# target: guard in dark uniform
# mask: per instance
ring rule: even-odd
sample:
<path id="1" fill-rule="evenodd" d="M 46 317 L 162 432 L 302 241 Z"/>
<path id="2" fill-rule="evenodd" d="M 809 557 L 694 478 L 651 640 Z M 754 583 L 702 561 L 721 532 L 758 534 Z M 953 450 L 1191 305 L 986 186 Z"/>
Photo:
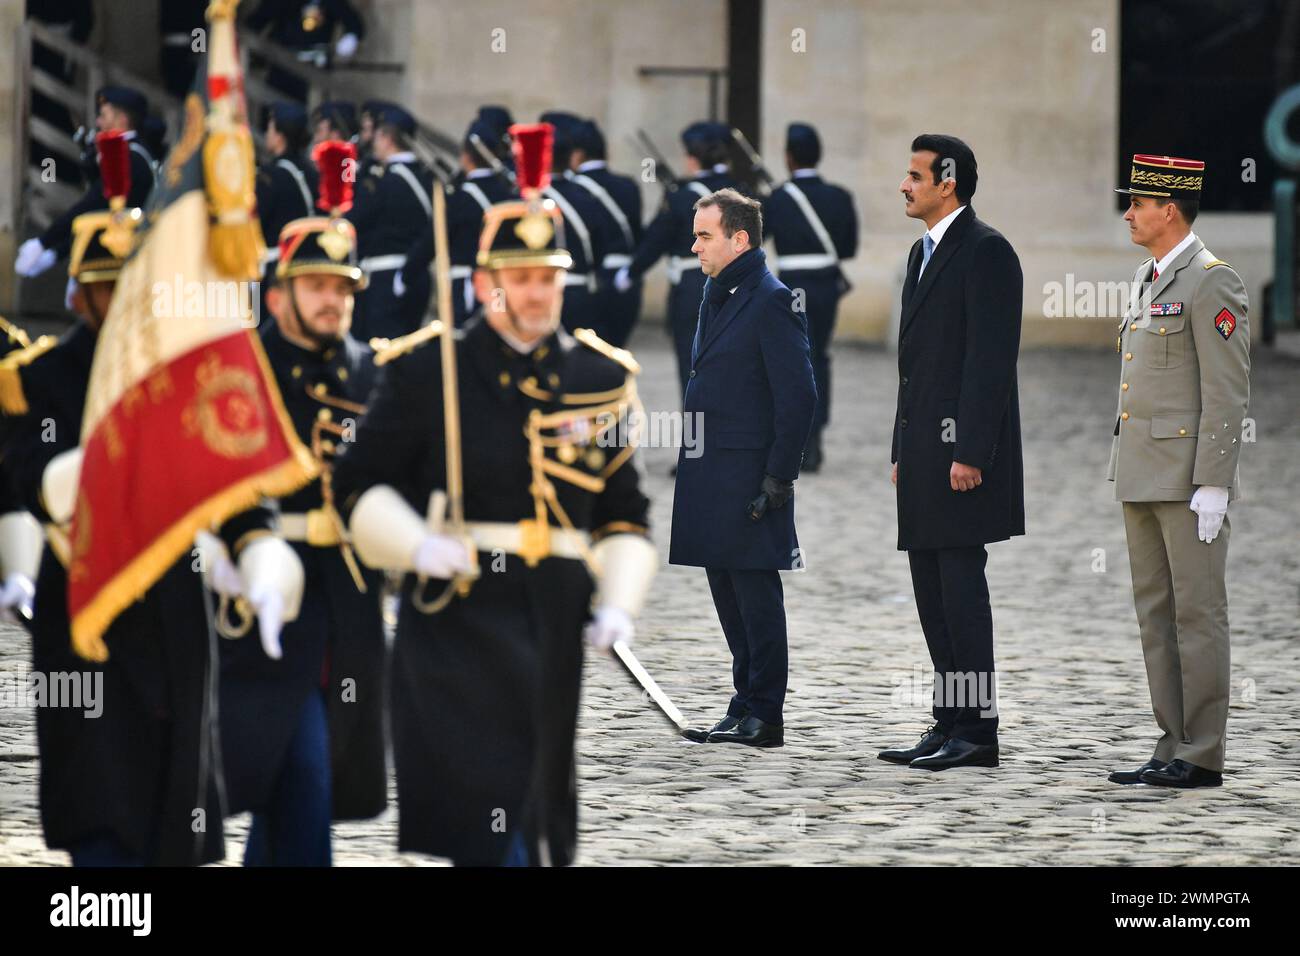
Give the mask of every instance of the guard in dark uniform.
<path id="1" fill-rule="evenodd" d="M 28 410 L 21 386 L 20 368 L 54 345 L 57 340 L 52 335 L 39 338 L 36 348 L 23 330 L 0 316 L 0 621 L 16 621 L 25 625 L 30 619 L 44 537 L 39 525 L 25 508 L 11 480 L 12 467 L 4 458 L 2 452 L 15 425 Z"/>
<path id="2" fill-rule="evenodd" d="M 616 290 L 627 291 L 663 256 L 667 255 L 670 287 L 668 299 L 669 328 L 673 338 L 681 388 L 684 393 L 705 279 L 696 256 L 692 253 L 694 202 L 722 188 L 737 188 L 728 166 L 729 129 L 718 122 L 703 121 L 689 125 L 680 136 L 686 154 L 685 169 L 689 176 L 677 189 L 666 194 L 659 212 L 646 229 L 629 266 L 619 270 L 614 279 Z"/>
<path id="3" fill-rule="evenodd" d="M 60 341 L 19 367 L 21 396 L 28 409 L 6 448 L 5 459 L 14 464 L 14 483 L 27 508 L 47 526 L 47 539 L 37 583 L 33 625 L 33 672 L 88 674 L 98 688 L 98 715 L 69 707 L 43 706 L 37 709 L 41 818 L 48 847 L 70 851 L 74 865 L 195 865 L 224 856 L 220 772 L 212 690 L 216 648 L 202 580 L 189 553 L 182 556 L 146 593 L 118 616 L 103 636 L 110 657 L 101 663 L 84 660 L 72 650 L 68 609 L 68 527 L 75 505 L 81 452 L 78 444 L 96 340 L 129 248 L 116 241 L 142 216 L 138 208 L 88 213 L 74 221 L 69 276 L 75 280 L 74 303 L 80 319 Z M 217 531 L 226 550 L 239 563 L 241 583 L 251 591 L 252 577 L 274 572 L 278 598 L 291 608 L 297 596 L 278 586 L 291 580 L 297 559 L 287 545 L 268 534 L 269 514 L 257 507 L 230 519 Z M 126 168 L 125 156 L 104 162 L 103 177 L 108 195 L 124 197 L 130 191 L 109 168 Z M 101 160 L 112 150 L 100 135 Z"/>
<path id="4" fill-rule="evenodd" d="M 223 642 L 220 714 L 229 812 L 254 811 L 244 858 L 245 865 L 323 866 L 331 863 L 330 819 L 370 818 L 386 808 L 386 776 L 383 731 L 384 641 L 381 610 L 382 574 L 360 568 L 352 556 L 332 501 L 330 470 L 337 448 L 352 436 L 374 380 L 373 351 L 348 334 L 353 289 L 362 281 L 351 223 L 338 217 L 350 202 L 352 185 L 322 156 L 323 198 L 335 216 L 303 218 L 287 224 L 279 236 L 281 255 L 267 300 L 272 319 L 261 327 L 267 357 L 296 430 L 321 465 L 322 477 L 278 502 L 280 532 L 298 554 L 306 575 L 299 619 L 284 628 L 281 659 L 271 660 L 256 642 Z"/>
<path id="5" fill-rule="evenodd" d="M 395 343 L 376 358 L 384 367 L 368 413 L 334 469 L 335 489 L 359 555 L 370 565 L 403 570 L 393 672 L 393 720 L 400 815 L 399 848 L 446 856 L 460 864 L 569 863 L 577 842 L 574 752 L 584 625 L 595 606 L 586 639 L 598 647 L 628 637 L 657 560 L 646 535 L 648 499 L 640 492 L 630 444 L 606 430 L 599 412 L 635 400 L 635 361 L 587 331 L 573 337 L 559 326 L 560 296 L 567 292 L 554 272 L 569 265 L 558 209 L 540 195 L 548 167 L 530 126 L 513 128 L 523 200 L 494 205 L 487 215 L 475 281 L 481 302 L 492 302 L 495 288 L 506 292 L 498 310 L 486 311 L 455 338 L 455 365 L 463 441 L 448 443 L 437 323 Z M 444 528 L 448 450 L 463 455 L 464 528 Z M 602 570 L 595 600 L 588 562 Z"/>
<path id="6" fill-rule="evenodd" d="M 566 288 L 561 319 L 564 328 L 572 332 L 580 328 L 598 329 L 604 326 L 598 298 L 598 270 L 613 241 L 606 228 L 609 217 L 592 194 L 572 178 L 569 161 L 577 143 L 577 132 L 582 120 L 573 114 L 553 111 L 542 114 L 540 121 L 554 126 L 553 176 L 545 192 L 559 207 L 563 216 L 573 262 L 565 277 Z"/>
<path id="7" fill-rule="evenodd" d="M 147 113 L 147 102 L 144 96 L 132 88 L 121 86 L 105 86 L 96 93 L 97 110 L 96 125 L 99 132 L 120 130 L 129 144 L 130 188 L 127 204 L 131 207 L 143 206 L 154 184 L 156 176 L 156 160 L 136 133 Z M 86 213 L 106 209 L 108 205 L 102 180 L 93 176 L 85 193 L 74 205 L 53 221 L 39 237 L 27 240 L 19 249 L 14 268 L 19 276 L 33 277 L 47 270 L 68 253 L 72 243 L 71 225 L 76 218 Z"/>
<path id="8" fill-rule="evenodd" d="M 474 142 L 475 136 L 484 149 L 496 156 L 500 143 L 498 132 L 486 122 L 477 119 L 469 127 L 462 145 L 460 159 L 463 175 L 453 188 L 447 188 L 447 212 L 452 302 L 456 323 L 461 324 L 477 307 L 472 279 L 484 214 L 494 204 L 511 198 L 514 192 L 513 185 L 506 176 L 493 170 Z M 407 289 L 426 277 L 434 256 L 433 229 L 425 229 L 407 253 L 407 261 L 401 272 L 402 282 Z"/>
<path id="9" fill-rule="evenodd" d="M 353 56 L 366 32 L 364 21 L 349 0 L 263 0 L 246 19 L 245 25 L 255 33 L 267 32 L 271 38 L 302 62 L 324 69 L 331 61 L 331 43 L 334 57 L 345 60 Z M 305 102 L 309 93 L 306 83 L 296 75 L 272 66 L 266 81 L 292 99 Z"/>
<path id="10" fill-rule="evenodd" d="M 346 214 L 357 230 L 363 272 L 367 275 L 368 287 L 357 299 L 358 315 L 354 317 L 355 335 L 363 341 L 373 337 L 397 338 L 423 325 L 432 287 L 427 273 L 415 273 L 409 286 L 400 277 L 410 249 L 431 226 L 431 196 L 434 183 L 433 173 L 411 152 L 411 138 L 415 135 L 416 123 L 410 113 L 400 107 L 388 106 L 381 111 L 373 140 L 373 157 L 383 166 L 380 175 L 359 181 L 354 207 Z"/>
<path id="11" fill-rule="evenodd" d="M 265 315 L 265 294 L 267 285 L 273 280 L 279 251 L 278 242 L 281 230 L 289 221 L 310 216 L 314 209 L 318 187 L 318 173 L 305 154 L 308 137 L 307 115 L 303 107 L 290 103 L 276 103 L 270 107 L 265 136 L 270 158 L 259 169 L 256 184 L 256 203 L 267 252 L 264 258 L 263 311 Z"/>
<path id="12" fill-rule="evenodd" d="M 587 190 L 600 204 L 602 229 L 609 240 L 609 246 L 598 266 L 598 295 L 596 331 L 610 343 L 620 347 L 626 344 L 640 315 L 643 285 L 637 280 L 621 293 L 613 284 L 618 270 L 631 264 L 631 256 L 642 237 L 642 200 L 640 187 L 632 177 L 615 173 L 608 168 L 605 137 L 593 119 L 581 121 L 575 130 L 575 148 L 571 158 L 572 180 Z"/>
<path id="13" fill-rule="evenodd" d="M 830 350 L 839 299 L 851 288 L 838 263 L 857 254 L 858 224 L 851 193 L 841 187 L 825 182 L 815 170 L 821 158 L 821 144 L 816 130 L 808 124 L 792 123 L 787 128 L 786 161 L 792 177 L 764 199 L 763 224 L 776 246 L 775 266 L 783 283 L 798 295 L 801 289 L 808 325 L 818 395 L 817 410 L 803 465 L 803 472 L 817 472 L 823 461 L 821 434 L 830 416 Z"/>

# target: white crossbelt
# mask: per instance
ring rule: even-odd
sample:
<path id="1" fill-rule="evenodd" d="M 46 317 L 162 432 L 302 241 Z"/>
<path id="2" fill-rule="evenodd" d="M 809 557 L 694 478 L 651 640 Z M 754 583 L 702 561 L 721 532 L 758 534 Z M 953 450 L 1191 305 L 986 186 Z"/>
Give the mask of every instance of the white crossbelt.
<path id="1" fill-rule="evenodd" d="M 478 186 L 471 182 L 467 181 L 461 184 L 460 189 L 465 193 L 473 198 L 483 211 L 487 212 L 491 205 L 490 201 Z"/>
<path id="2" fill-rule="evenodd" d="M 679 283 L 684 272 L 701 268 L 698 257 L 692 256 L 669 256 L 667 264 L 667 275 L 671 284 L 675 285 Z"/>
<path id="3" fill-rule="evenodd" d="M 838 262 L 837 257 L 830 255 L 814 253 L 782 256 L 775 257 L 776 268 L 779 272 L 822 269 L 837 266 Z"/>
<path id="4" fill-rule="evenodd" d="M 627 248 L 632 249 L 635 245 L 631 226 L 625 214 L 605 189 L 592 178 L 584 174 L 577 174 L 565 173 L 569 178 L 586 188 L 597 200 L 601 202 L 619 227 L 623 235 Z"/>
<path id="5" fill-rule="evenodd" d="M 362 270 L 368 275 L 372 273 L 398 269 L 403 268 L 407 261 L 407 256 L 402 253 L 369 257 L 361 260 L 359 264 Z"/>
<path id="6" fill-rule="evenodd" d="M 823 254 L 792 255 L 777 258 L 778 270 L 818 269 L 838 265 L 838 258 L 835 246 L 826 227 L 804 192 L 791 181 L 787 181 L 782 188 L 793 200 L 799 208 L 824 250 Z"/>
<path id="7" fill-rule="evenodd" d="M 500 551 L 517 555 L 523 546 L 523 535 L 520 527 L 517 523 L 497 522 L 467 522 L 466 529 L 478 550 L 486 552 Z M 590 543 L 590 535 L 586 532 L 553 527 L 549 527 L 549 556 L 581 560 Z"/>
<path id="8" fill-rule="evenodd" d="M 388 169 L 402 177 L 408 184 L 428 216 L 432 218 L 432 203 L 429 195 L 425 191 L 423 186 L 409 167 L 400 162 L 389 163 Z"/>

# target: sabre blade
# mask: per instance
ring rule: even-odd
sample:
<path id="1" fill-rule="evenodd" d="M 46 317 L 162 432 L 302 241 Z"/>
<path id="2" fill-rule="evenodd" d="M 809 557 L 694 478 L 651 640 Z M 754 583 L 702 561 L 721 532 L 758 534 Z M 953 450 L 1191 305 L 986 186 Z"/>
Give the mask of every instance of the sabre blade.
<path id="1" fill-rule="evenodd" d="M 687 729 L 687 724 L 683 715 L 657 684 L 653 678 L 640 663 L 626 643 L 622 641 L 615 641 L 611 648 L 612 652 L 626 670 L 649 695 L 661 712 L 675 727 L 680 732 Z"/>

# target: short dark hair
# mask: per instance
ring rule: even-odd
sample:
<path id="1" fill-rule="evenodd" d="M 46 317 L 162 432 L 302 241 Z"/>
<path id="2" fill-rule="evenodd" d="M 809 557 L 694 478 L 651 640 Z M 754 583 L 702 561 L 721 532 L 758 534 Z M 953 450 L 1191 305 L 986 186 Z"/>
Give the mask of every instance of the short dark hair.
<path id="1" fill-rule="evenodd" d="M 967 204 L 976 192 L 978 180 L 978 170 L 974 153 L 966 143 L 957 137 L 944 134 L 921 134 L 914 139 L 911 145 L 912 152 L 931 151 L 936 154 L 931 166 L 934 184 L 939 184 L 946 164 L 950 163 L 956 168 L 949 170 L 956 182 L 956 193 L 959 203 Z"/>
<path id="2" fill-rule="evenodd" d="M 1200 200 L 1188 198 L 1171 198 L 1156 198 L 1156 204 L 1161 207 L 1173 203 L 1189 226 L 1193 224 L 1199 212 Z"/>
<path id="3" fill-rule="evenodd" d="M 395 123 L 381 121 L 375 126 L 375 130 L 384 132 L 399 151 L 409 151 L 412 146 L 412 138 L 399 126 Z"/>
<path id="4" fill-rule="evenodd" d="M 757 200 L 745 196 L 733 188 L 723 188 L 697 200 L 693 207 L 694 210 L 715 206 L 719 208 L 724 235 L 729 238 L 742 229 L 747 232 L 751 248 L 756 248 L 762 245 L 762 206 Z"/>

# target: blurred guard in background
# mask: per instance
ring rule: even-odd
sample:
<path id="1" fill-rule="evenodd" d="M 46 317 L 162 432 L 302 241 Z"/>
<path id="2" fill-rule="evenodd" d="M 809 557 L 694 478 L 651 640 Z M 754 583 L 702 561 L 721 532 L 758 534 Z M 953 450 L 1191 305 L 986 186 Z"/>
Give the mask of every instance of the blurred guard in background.
<path id="1" fill-rule="evenodd" d="M 263 306 L 267 287 L 273 278 L 279 253 L 278 240 L 282 229 L 289 221 L 311 215 L 315 204 L 318 186 L 317 170 L 304 153 L 308 138 L 307 115 L 304 109 L 296 104 L 281 102 L 270 106 L 265 135 L 266 145 L 271 158 L 259 168 L 256 184 L 257 208 L 267 250 L 264 260 Z"/>
<path id="2" fill-rule="evenodd" d="M 627 292 L 661 256 L 668 255 L 668 275 L 670 286 L 668 301 L 669 328 L 674 341 L 681 391 L 685 390 L 705 280 L 699 261 L 691 250 L 696 238 L 692 235 L 695 202 L 720 189 L 737 186 L 728 166 L 729 129 L 717 122 L 703 121 L 689 125 L 680 137 L 686 154 L 685 168 L 690 177 L 676 190 L 666 194 L 661 209 L 647 228 L 628 266 L 619 270 L 614 280 L 617 291 Z"/>
<path id="3" fill-rule="evenodd" d="M 642 287 L 639 281 L 633 283 L 623 292 L 614 287 L 614 279 L 619 270 L 631 263 L 631 256 L 642 236 L 642 203 L 640 187 L 631 177 L 615 173 L 608 168 L 605 138 L 594 120 L 587 119 L 575 127 L 575 147 L 571 158 L 572 180 L 587 190 L 600 204 L 601 230 L 608 238 L 609 245 L 599 264 L 597 272 L 599 284 L 595 331 L 612 344 L 621 348 L 626 344 L 639 317 L 641 306 Z"/>
<path id="4" fill-rule="evenodd" d="M 815 170 L 821 158 L 821 144 L 815 128 L 805 123 L 791 123 L 787 130 L 786 161 L 792 177 L 764 199 L 763 224 L 776 245 L 775 267 L 783 283 L 798 294 L 802 289 L 818 395 L 817 409 L 802 471 L 818 472 L 823 460 L 821 432 L 829 422 L 831 360 L 830 351 L 839 299 L 851 288 L 838 263 L 854 256 L 857 250 L 858 224 L 852 196 L 847 190 L 824 181 Z"/>
<path id="5" fill-rule="evenodd" d="M 143 95 L 132 88 L 120 86 L 105 86 L 96 93 L 97 112 L 96 127 L 99 132 L 117 131 L 128 145 L 130 170 L 130 191 L 126 203 L 131 207 L 143 206 L 155 182 L 156 160 L 136 134 L 147 113 L 147 103 Z M 105 185 L 97 178 L 93 178 L 82 198 L 50 225 L 40 237 L 27 240 L 19 248 L 14 267 L 18 276 L 35 277 L 50 268 L 69 251 L 73 240 L 71 225 L 81 215 L 106 208 Z"/>
<path id="6" fill-rule="evenodd" d="M 472 277 L 484 215 L 492 205 L 512 198 L 513 186 L 505 174 L 495 172 L 480 150 L 486 150 L 494 157 L 501 145 L 497 130 L 480 119 L 469 126 L 462 144 L 460 159 L 463 174 L 455 187 L 447 189 L 447 218 L 452 287 L 452 303 L 457 324 L 463 322 L 476 308 Z M 434 256 L 433 229 L 425 229 L 408 252 L 406 263 L 401 272 L 402 283 L 407 287 L 418 286 L 422 278 L 427 279 Z"/>
<path id="7" fill-rule="evenodd" d="M 434 183 L 433 173 L 410 150 L 416 128 L 414 117 L 402 108 L 389 105 L 380 111 L 373 137 L 373 156 L 381 166 L 378 176 L 362 178 L 357 185 L 355 204 L 346 216 L 356 228 L 363 272 L 367 275 L 367 287 L 357 301 L 358 317 L 354 317 L 355 335 L 364 342 L 372 337 L 396 338 L 422 325 L 432 289 L 427 272 L 413 274 L 411 286 L 404 285 L 402 274 L 410 247 L 431 228 L 431 195 Z"/>

